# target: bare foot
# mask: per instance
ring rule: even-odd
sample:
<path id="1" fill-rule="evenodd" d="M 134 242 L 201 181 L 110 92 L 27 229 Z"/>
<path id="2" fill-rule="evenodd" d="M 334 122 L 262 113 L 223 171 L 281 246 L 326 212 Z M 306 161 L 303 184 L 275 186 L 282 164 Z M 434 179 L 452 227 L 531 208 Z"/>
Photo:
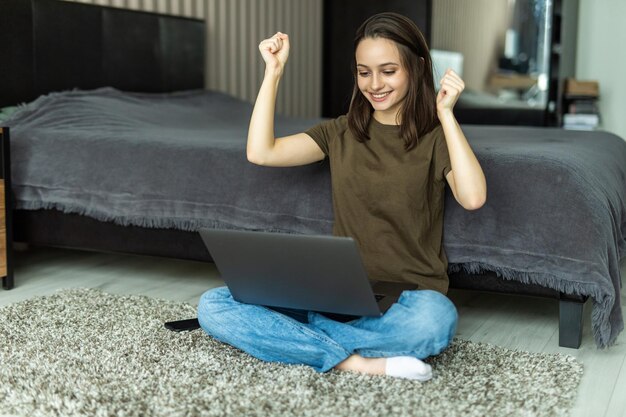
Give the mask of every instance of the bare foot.
<path id="1" fill-rule="evenodd" d="M 366 374 L 379 375 L 385 375 L 386 363 L 386 358 L 365 358 L 359 355 L 352 355 L 342 362 L 335 366 L 335 369 L 341 370 L 352 371 Z"/>

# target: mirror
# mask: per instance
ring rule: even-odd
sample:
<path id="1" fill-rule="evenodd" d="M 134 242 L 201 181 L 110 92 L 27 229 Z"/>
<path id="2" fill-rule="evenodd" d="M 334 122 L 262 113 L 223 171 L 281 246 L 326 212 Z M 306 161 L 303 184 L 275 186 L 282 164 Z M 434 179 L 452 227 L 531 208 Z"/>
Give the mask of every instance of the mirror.
<path id="1" fill-rule="evenodd" d="M 458 103 L 456 108 L 485 109 L 497 108 L 510 109 L 535 109 L 544 111 L 547 107 L 550 51 L 551 0 L 483 0 L 477 1 L 433 0 L 431 48 L 436 84 L 448 66 L 460 73 L 467 86 Z"/>

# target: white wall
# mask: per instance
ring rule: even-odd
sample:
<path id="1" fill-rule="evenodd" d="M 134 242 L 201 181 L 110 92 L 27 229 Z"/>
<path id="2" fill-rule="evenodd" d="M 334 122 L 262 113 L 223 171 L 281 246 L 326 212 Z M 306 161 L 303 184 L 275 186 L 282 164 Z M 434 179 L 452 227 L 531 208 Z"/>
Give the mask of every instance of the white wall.
<path id="1" fill-rule="evenodd" d="M 615 133 L 626 140 L 626 0 L 580 0 L 577 48 L 576 79 L 585 80 L 598 80 L 600 87 L 600 109 L 602 120 L 602 129 Z"/>

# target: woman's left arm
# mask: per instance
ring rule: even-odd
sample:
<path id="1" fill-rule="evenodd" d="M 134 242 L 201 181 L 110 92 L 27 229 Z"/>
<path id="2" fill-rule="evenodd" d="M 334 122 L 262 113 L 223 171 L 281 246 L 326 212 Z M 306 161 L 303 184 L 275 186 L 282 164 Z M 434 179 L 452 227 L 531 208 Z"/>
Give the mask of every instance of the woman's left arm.
<path id="1" fill-rule="evenodd" d="M 441 87 L 437 97 L 437 113 L 443 129 L 448 149 L 451 165 L 451 171 L 445 176 L 456 200 L 467 210 L 474 210 L 483 206 L 486 200 L 486 182 L 484 174 L 480 165 L 453 113 L 453 108 L 465 86 L 461 78 L 449 68 L 440 82 Z"/>

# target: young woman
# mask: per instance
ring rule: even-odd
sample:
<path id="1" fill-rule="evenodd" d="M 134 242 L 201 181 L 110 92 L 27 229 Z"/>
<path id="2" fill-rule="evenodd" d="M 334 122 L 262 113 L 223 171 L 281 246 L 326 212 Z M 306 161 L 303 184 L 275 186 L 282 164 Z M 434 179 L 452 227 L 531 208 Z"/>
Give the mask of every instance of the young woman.
<path id="1" fill-rule="evenodd" d="M 437 354 L 448 346 L 456 330 L 457 316 L 455 307 L 445 295 L 448 287 L 447 260 L 442 245 L 444 191 L 446 181 L 460 205 L 470 210 L 480 208 L 486 200 L 486 184 L 482 170 L 453 114 L 453 108 L 464 86 L 457 74 L 449 69 L 440 82 L 439 94 L 435 90 L 429 51 L 422 34 L 410 19 L 394 13 L 382 13 L 369 18 L 358 30 L 355 38 L 354 87 L 349 114 L 324 122 L 303 133 L 275 139 L 273 122 L 277 89 L 289 55 L 289 36 L 280 32 L 260 43 L 259 48 L 266 65 L 265 74 L 250 121 L 247 150 L 248 159 L 255 164 L 279 167 L 305 165 L 329 157 L 335 218 L 334 235 L 353 237 L 357 242 L 369 276 L 383 280 L 417 284 L 417 290 L 404 291 L 398 301 L 381 317 L 364 317 L 343 324 L 317 313 L 298 314 L 235 302 L 226 287 L 208 291 L 201 298 L 198 309 L 200 324 L 207 333 L 262 360 L 308 365 L 321 372 L 335 369 L 408 378 L 424 381 L 432 376 L 431 367 L 421 360 Z"/>

